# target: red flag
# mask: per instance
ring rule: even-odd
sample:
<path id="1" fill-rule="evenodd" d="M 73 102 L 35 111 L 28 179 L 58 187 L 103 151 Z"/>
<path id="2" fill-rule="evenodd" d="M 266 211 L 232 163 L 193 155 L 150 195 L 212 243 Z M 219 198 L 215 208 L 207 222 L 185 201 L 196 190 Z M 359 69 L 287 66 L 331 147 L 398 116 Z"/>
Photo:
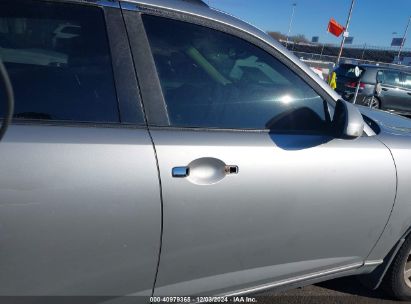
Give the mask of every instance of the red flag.
<path id="1" fill-rule="evenodd" d="M 332 17 L 329 22 L 327 31 L 336 36 L 339 37 L 345 29 L 345 27 L 336 22 Z"/>

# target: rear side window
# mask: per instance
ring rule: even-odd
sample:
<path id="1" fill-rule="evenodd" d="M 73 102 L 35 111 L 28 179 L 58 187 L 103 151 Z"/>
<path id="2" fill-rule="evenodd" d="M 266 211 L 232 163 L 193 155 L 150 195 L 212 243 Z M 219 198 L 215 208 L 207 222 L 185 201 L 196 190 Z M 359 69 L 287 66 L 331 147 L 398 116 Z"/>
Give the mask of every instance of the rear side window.
<path id="1" fill-rule="evenodd" d="M 103 11 L 96 7 L 42 2 L 38 1 L 0 1 L 0 55 L 9 73 L 14 88 L 16 100 L 14 117 L 20 119 L 30 119 L 97 122 L 119 122 L 118 104 L 114 85 L 112 69 Z"/>
<path id="2" fill-rule="evenodd" d="M 231 35 L 205 27 L 184 22 L 146 15 L 143 19 L 156 65 L 167 107 L 171 126 L 234 129 L 262 129 L 294 131 L 323 131 L 326 126 L 325 102 L 318 94 L 290 69 L 265 51 L 246 41 Z"/>
<path id="3" fill-rule="evenodd" d="M 404 87 L 407 89 L 411 90 L 411 74 L 406 73 L 405 75 L 404 73 Z"/>
<path id="4" fill-rule="evenodd" d="M 382 73 L 382 83 L 387 85 L 396 86 L 400 86 L 401 84 L 401 75 L 399 71 L 395 71 L 385 70 Z"/>

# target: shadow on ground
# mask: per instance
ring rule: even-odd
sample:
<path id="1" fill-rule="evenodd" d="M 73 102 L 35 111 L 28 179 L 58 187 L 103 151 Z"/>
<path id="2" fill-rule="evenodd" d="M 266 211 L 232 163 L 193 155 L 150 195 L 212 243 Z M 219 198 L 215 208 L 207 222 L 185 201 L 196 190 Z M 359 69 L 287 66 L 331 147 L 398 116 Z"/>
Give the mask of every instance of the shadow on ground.
<path id="1" fill-rule="evenodd" d="M 354 277 L 343 277 L 345 278 L 336 279 L 316 284 L 318 287 L 327 289 L 327 290 L 341 293 L 346 294 L 359 296 L 364 297 L 380 299 L 385 300 L 393 300 L 393 298 L 388 295 L 380 289 L 375 290 L 371 290 L 365 287 Z"/>
<path id="2" fill-rule="evenodd" d="M 366 288 L 354 277 L 345 277 L 343 278 L 335 279 L 317 284 L 282 292 L 266 291 L 266 292 L 254 295 L 259 303 L 287 303 L 291 304 L 332 303 L 344 304 L 369 303 L 367 304 L 376 303 L 386 304 L 393 303 L 404 303 L 406 302 L 397 301 L 389 296 L 380 289 L 373 291 Z"/>

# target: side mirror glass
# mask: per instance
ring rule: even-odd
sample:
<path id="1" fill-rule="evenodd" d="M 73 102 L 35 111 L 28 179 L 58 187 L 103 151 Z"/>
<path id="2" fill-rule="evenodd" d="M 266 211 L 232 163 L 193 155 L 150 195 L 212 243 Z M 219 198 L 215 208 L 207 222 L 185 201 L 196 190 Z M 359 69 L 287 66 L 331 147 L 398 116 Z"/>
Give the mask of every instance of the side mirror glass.
<path id="1" fill-rule="evenodd" d="M 341 138 L 349 139 L 353 139 L 359 137 L 363 134 L 364 126 L 364 121 L 362 116 L 359 110 L 353 105 L 343 100 L 338 100 L 335 108 L 333 120 L 333 129 L 336 137 Z"/>

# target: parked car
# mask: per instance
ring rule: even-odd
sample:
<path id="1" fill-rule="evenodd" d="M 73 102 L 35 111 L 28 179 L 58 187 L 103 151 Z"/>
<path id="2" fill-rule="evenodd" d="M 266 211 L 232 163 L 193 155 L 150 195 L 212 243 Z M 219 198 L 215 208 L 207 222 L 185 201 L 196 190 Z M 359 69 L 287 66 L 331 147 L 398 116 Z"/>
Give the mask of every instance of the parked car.
<path id="1" fill-rule="evenodd" d="M 359 90 L 356 102 L 358 104 L 406 115 L 411 115 L 411 69 L 403 69 L 382 67 L 374 65 L 359 65 L 360 75 L 356 77 L 354 70 L 357 65 L 353 64 L 342 64 L 337 67 L 335 71 L 337 75 L 337 86 L 336 91 L 347 100 L 353 102 L 356 89 L 359 82 Z M 377 82 L 381 87 L 380 92 L 376 91 Z"/>
<path id="2" fill-rule="evenodd" d="M 15 92 L 15 118 L 0 147 L 0 296 L 101 296 L 108 301 L 118 296 L 192 296 L 191 300 L 200 301 L 199 295 L 238 295 L 276 288 L 292 288 L 347 275 L 360 275 L 374 289 L 383 281 L 392 294 L 401 299 L 411 299 L 410 267 L 411 191 L 411 127 L 408 119 L 376 110 L 356 107 L 345 101 L 303 63 L 267 34 L 236 18 L 209 8 L 203 2 L 170 0 L 108 1 L 26 1 L 2 0 L 0 4 L 1 41 L 7 41 L 7 49 L 19 50 L 18 60 L 11 56 L 5 61 Z M 64 47 L 56 48 L 54 30 L 69 23 L 77 34 L 64 38 Z M 64 64 L 54 64 L 53 60 L 37 60 L 33 57 L 56 53 L 65 58 Z M 135 303 L 135 297 L 123 299 Z"/>

